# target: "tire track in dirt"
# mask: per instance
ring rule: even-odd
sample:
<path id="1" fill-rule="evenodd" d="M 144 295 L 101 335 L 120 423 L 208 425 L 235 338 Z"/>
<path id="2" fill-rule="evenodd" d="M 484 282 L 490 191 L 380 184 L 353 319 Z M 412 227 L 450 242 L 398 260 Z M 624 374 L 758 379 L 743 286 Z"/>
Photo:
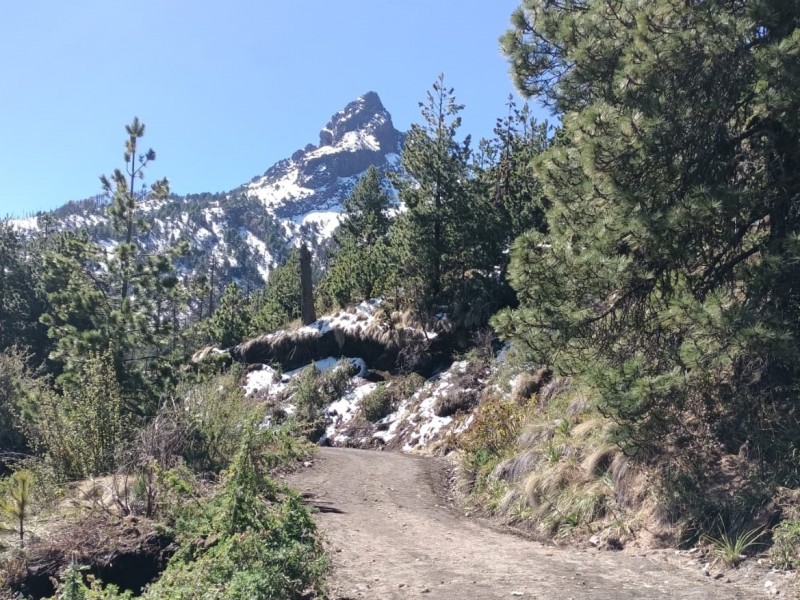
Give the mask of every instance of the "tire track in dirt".
<path id="1" fill-rule="evenodd" d="M 735 584 L 712 581 L 695 570 L 683 569 L 647 556 L 552 547 L 506 533 L 479 521 L 461 517 L 445 505 L 447 465 L 439 460 L 396 453 L 322 447 L 312 467 L 288 476 L 289 483 L 300 489 L 319 510 L 315 518 L 326 539 L 333 562 L 329 582 L 332 600 L 425 598 L 451 600 L 512 598 L 541 599 L 696 599 L 721 600 L 754 598 L 754 590 L 741 589 Z"/>

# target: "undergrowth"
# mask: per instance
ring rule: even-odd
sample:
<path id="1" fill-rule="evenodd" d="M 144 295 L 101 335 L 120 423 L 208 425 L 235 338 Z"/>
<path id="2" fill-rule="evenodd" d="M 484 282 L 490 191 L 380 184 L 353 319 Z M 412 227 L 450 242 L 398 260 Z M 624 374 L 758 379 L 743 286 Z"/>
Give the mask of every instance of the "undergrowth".
<path id="1" fill-rule="evenodd" d="M 323 592 L 323 577 L 327 568 L 327 561 L 317 536 L 314 522 L 297 493 L 272 479 L 268 473 L 280 463 L 280 454 L 273 449 L 292 445 L 285 430 L 262 429 L 252 423 L 244 427 L 240 445 L 215 492 L 202 502 L 181 504 L 175 507 L 174 531 L 179 547 L 161 576 L 145 590 L 142 598 L 155 600 L 300 598 Z M 110 587 L 101 590 L 99 585 L 75 576 L 73 568 L 59 587 L 56 597 L 66 599 L 81 598 L 116 599 L 130 597 Z"/>

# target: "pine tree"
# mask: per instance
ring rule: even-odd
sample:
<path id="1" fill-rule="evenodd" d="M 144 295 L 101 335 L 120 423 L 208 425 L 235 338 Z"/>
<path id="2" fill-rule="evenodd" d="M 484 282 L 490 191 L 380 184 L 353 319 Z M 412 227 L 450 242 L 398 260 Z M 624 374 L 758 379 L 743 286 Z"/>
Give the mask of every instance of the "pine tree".
<path id="1" fill-rule="evenodd" d="M 424 305 L 445 300 L 454 290 L 464 274 L 464 256 L 460 251 L 470 245 L 471 217 L 477 218 L 470 204 L 468 183 L 470 178 L 470 136 L 459 142 L 456 138 L 462 120 L 459 114 L 464 107 L 455 100 L 452 88 L 447 88 L 444 83 L 444 76 L 440 75 L 428 93 L 426 102 L 420 104 L 424 124 L 412 124 L 401 158 L 405 176 L 394 178 L 400 200 L 406 204 L 409 210 L 398 222 L 398 229 L 393 243 L 398 251 L 403 268 L 401 275 L 407 296 L 414 294 Z"/>
<path id="2" fill-rule="evenodd" d="M 226 349 L 242 341 L 247 333 L 249 325 L 248 313 L 245 309 L 246 301 L 241 289 L 236 283 L 231 283 L 226 288 L 219 305 L 209 321 L 208 328 L 211 339 Z"/>
<path id="3" fill-rule="evenodd" d="M 533 360 L 552 362 L 560 371 L 588 377 L 602 394 L 601 408 L 620 422 L 622 439 L 630 450 L 647 448 L 671 435 L 689 439 L 715 431 L 719 441 L 732 449 L 749 438 L 766 464 L 785 477 L 782 462 L 800 447 L 795 411 L 800 381 L 798 346 L 800 297 L 793 283 L 800 275 L 800 120 L 800 7 L 795 3 L 655 2 L 558 2 L 526 0 L 504 40 L 518 87 L 528 94 L 536 94 L 562 117 L 563 131 L 557 143 L 536 160 L 536 173 L 552 206 L 547 213 L 548 233 L 531 232 L 518 239 L 512 251 L 511 277 L 522 306 L 497 316 L 495 326 L 529 352 Z"/>
<path id="4" fill-rule="evenodd" d="M 387 233 L 390 223 L 388 212 L 392 204 L 391 198 L 383 186 L 380 173 L 374 165 L 368 168 L 343 203 L 344 212 L 342 222 L 334 237 L 338 245 L 344 245 L 350 240 L 354 241 L 360 246 L 365 246 L 373 244 Z"/>
<path id="5" fill-rule="evenodd" d="M 250 335 L 259 335 L 278 328 L 295 319 L 300 317 L 301 293 L 299 251 L 293 250 L 286 262 L 270 272 L 266 288 L 252 295 L 249 311 L 252 315 L 250 322 Z"/>
<path id="6" fill-rule="evenodd" d="M 0 523 L 3 528 L 15 531 L 19 538 L 20 548 L 24 548 L 26 522 L 30 516 L 33 488 L 35 481 L 34 473 L 25 469 L 14 472 L 7 483 L 6 498 L 0 498 L 0 514 L 9 519 L 10 523 L 6 524 Z"/>
<path id="7" fill-rule="evenodd" d="M 45 254 L 43 280 L 52 309 L 43 319 L 57 345 L 50 357 L 64 364 L 63 382 L 68 383 L 89 355 L 109 351 L 119 380 L 129 395 L 157 395 L 170 371 L 166 356 L 176 346 L 174 333 L 185 297 L 174 267 L 175 259 L 188 251 L 185 241 L 158 253 L 146 252 L 139 237 L 146 232 L 145 222 L 139 217 L 141 203 L 167 198 L 168 184 L 164 178 L 148 188 L 137 189 L 137 183 L 144 178 L 144 170 L 156 158 L 153 149 L 137 155 L 139 139 L 144 135 L 144 125 L 136 118 L 125 129 L 128 135 L 123 156 L 126 168 L 115 170 L 110 179 L 104 176 L 100 177 L 103 190 L 113 199 L 108 212 L 119 241 L 109 253 L 90 239 L 85 231 L 63 233 Z"/>
<path id="8" fill-rule="evenodd" d="M 546 233 L 545 212 L 548 204 L 533 169 L 533 161 L 551 145 L 547 122 L 540 123 L 532 116 L 528 103 L 519 108 L 510 95 L 507 103 L 508 114 L 497 122 L 494 130 L 495 138 L 489 142 L 489 151 L 492 155 L 490 167 L 484 175 L 490 179 L 490 192 L 493 206 L 500 214 L 500 232 L 503 249 L 507 250 L 516 237 L 532 229 Z"/>
<path id="9" fill-rule="evenodd" d="M 363 300 L 371 298 L 383 289 L 386 277 L 388 256 L 387 236 L 390 224 L 389 211 L 392 201 L 382 184 L 380 172 L 372 165 L 364 174 L 343 203 L 344 211 L 341 224 L 334 235 L 335 249 L 331 252 L 329 269 L 320 285 L 321 296 L 327 295 L 339 306 L 344 306 L 356 299 Z"/>
<path id="10" fill-rule="evenodd" d="M 38 323 L 39 317 L 45 308 L 38 283 L 37 270 L 38 254 L 32 244 L 26 243 L 10 224 L 0 220 L 0 352 L 12 346 L 24 346 L 35 353 L 37 357 L 43 357 L 45 342 L 44 331 Z"/>

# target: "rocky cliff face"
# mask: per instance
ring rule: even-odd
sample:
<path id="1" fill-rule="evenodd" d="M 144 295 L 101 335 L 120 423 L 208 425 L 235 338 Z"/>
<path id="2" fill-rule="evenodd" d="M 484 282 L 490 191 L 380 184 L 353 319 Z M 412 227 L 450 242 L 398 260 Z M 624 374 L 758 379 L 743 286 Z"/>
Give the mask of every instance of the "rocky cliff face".
<path id="1" fill-rule="evenodd" d="M 248 286 L 262 284 L 269 272 L 287 253 L 289 248 L 302 237 L 314 245 L 324 243 L 332 234 L 338 224 L 343 202 L 365 170 L 373 164 L 385 173 L 398 170 L 404 135 L 394 128 L 390 115 L 375 92 L 368 92 L 338 111 L 321 130 L 318 144 L 309 144 L 267 169 L 265 173 L 229 192 L 221 194 L 191 194 L 141 206 L 141 212 L 149 222 L 149 233 L 142 241 L 154 251 L 159 251 L 180 239 L 188 240 L 193 251 L 184 273 L 208 268 L 212 261 L 221 281 L 236 280 Z M 54 222 L 48 227 L 63 229 L 87 228 L 106 248 L 116 244 L 102 197 L 85 201 L 70 203 L 51 212 Z M 19 229 L 36 230 L 39 226 L 37 217 L 14 221 Z"/>
<path id="2" fill-rule="evenodd" d="M 342 110 L 336 113 L 321 131 L 318 145 L 310 144 L 295 152 L 290 158 L 282 160 L 245 186 L 246 193 L 260 199 L 268 210 L 277 217 L 295 225 L 316 225 L 320 236 L 326 237 L 332 230 L 344 199 L 367 168 L 373 165 L 385 171 L 397 170 L 404 136 L 394 128 L 390 115 L 375 92 L 370 92 L 350 103 Z"/>

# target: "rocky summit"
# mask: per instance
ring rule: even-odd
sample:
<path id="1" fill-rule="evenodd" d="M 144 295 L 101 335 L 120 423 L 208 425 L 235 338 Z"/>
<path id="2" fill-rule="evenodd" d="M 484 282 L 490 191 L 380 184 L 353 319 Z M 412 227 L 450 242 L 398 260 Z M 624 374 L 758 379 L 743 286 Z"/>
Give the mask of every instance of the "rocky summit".
<path id="1" fill-rule="evenodd" d="M 257 196 L 275 216 L 302 224 L 310 223 L 329 224 L 331 217 L 340 211 L 342 202 L 358 179 L 369 166 L 374 165 L 384 170 L 396 170 L 404 136 L 394 128 L 389 112 L 385 109 L 377 93 L 369 92 L 355 100 L 334 115 L 321 131 L 318 145 L 310 144 L 297 151 L 289 158 L 280 161 L 267 170 L 262 177 L 258 177 L 245 186 L 246 194 Z"/>
<path id="2" fill-rule="evenodd" d="M 395 129 L 390 115 L 375 92 L 369 92 L 352 101 L 334 115 L 320 132 L 318 145 L 311 143 L 276 163 L 246 183 L 226 193 L 197 193 L 184 196 L 173 195 L 168 200 L 143 202 L 139 210 L 148 222 L 147 233 L 139 237 L 151 251 L 163 250 L 179 239 L 188 240 L 192 251 L 182 270 L 187 274 L 209 267 L 212 262 L 220 280 L 235 280 L 246 285 L 262 285 L 269 273 L 301 238 L 314 246 L 325 244 L 338 224 L 343 202 L 366 169 L 373 165 L 384 173 L 398 170 L 404 134 Z M 42 227 L 42 217 L 47 216 L 49 230 L 86 228 L 94 238 L 108 248 L 116 243 L 106 210 L 106 202 L 101 196 L 83 201 L 70 202 L 48 214 L 12 221 L 18 229 L 34 231 Z"/>

